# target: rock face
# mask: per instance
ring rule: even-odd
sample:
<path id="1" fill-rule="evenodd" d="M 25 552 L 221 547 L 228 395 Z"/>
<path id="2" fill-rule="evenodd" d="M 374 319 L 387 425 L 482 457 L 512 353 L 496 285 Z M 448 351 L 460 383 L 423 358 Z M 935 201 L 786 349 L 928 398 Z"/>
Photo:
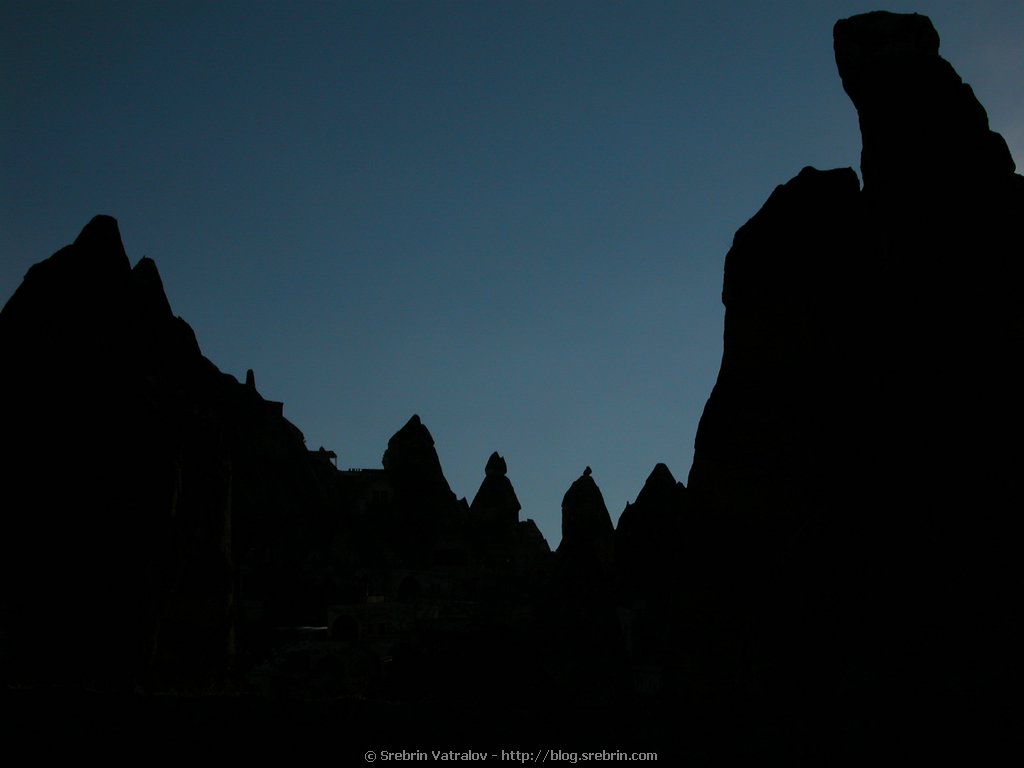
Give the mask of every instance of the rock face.
<path id="1" fill-rule="evenodd" d="M 239 573 L 265 574 L 265 563 L 274 563 L 277 579 L 253 578 L 272 584 L 259 598 L 287 607 L 299 602 L 289 588 L 302 582 L 299 565 L 318 558 L 307 546 L 296 556 L 300 542 L 330 539 L 322 498 L 329 496 L 328 481 L 308 460 L 301 433 L 254 390 L 221 373 L 202 356 L 190 326 L 172 314 L 155 263 L 145 258 L 131 269 L 114 218 L 100 216 L 91 221 L 73 243 L 32 268 L 0 314 L 0 346 L 6 359 L 0 394 L 6 410 L 3 440 L 6 458 L 1 550 L 3 619 L 9 646 L 2 671 L 5 678 L 29 683 L 50 680 L 116 690 L 143 685 L 205 688 L 223 678 L 234 659 Z"/>
<path id="2" fill-rule="evenodd" d="M 466 563 L 470 555 L 462 526 L 468 515 L 468 505 L 465 499 L 457 499 L 444 476 L 432 435 L 417 414 L 413 416 L 391 439 L 381 461 L 394 492 L 393 502 L 384 511 L 386 536 L 404 561 L 422 568 L 433 562 Z"/>
<path id="3" fill-rule="evenodd" d="M 71 245 L 34 267 L 0 314 L 0 341 L 5 367 L 0 382 L 6 463 L 0 545 L 0 681 L 29 689 L 56 684 L 74 690 L 204 692 L 224 686 L 288 691 L 289 697 L 381 693 L 402 698 L 470 686 L 495 696 L 529 677 L 534 609 L 550 568 L 550 550 L 533 521 L 518 521 L 520 507 L 501 456 L 491 456 L 474 511 L 450 490 L 428 429 L 415 415 L 389 440 L 381 469 L 338 472 L 329 450 L 307 451 L 302 433 L 282 416 L 283 404 L 263 399 L 250 369 L 241 384 L 204 358 L 190 326 L 172 314 L 156 265 L 147 258 L 131 268 L 113 218 L 97 216 Z M 343 647 L 310 652 L 309 628 L 326 626 Z M 380 664 L 394 653 L 399 660 L 385 681 Z"/>
<path id="4" fill-rule="evenodd" d="M 518 523 L 521 506 L 507 474 L 507 465 L 505 459 L 495 452 L 489 458 L 485 467 L 485 478 L 470 506 L 471 514 L 487 521 L 493 521 L 502 526 L 511 528 Z"/>
<path id="5" fill-rule="evenodd" d="M 622 638 L 616 609 L 614 575 L 614 534 L 612 524 L 600 490 L 588 466 L 582 475 L 570 485 L 562 501 L 562 539 L 557 549 L 543 610 L 545 633 L 551 640 L 544 654 L 551 680 L 550 695 L 581 704 L 606 703 L 624 692 L 626 684 L 626 649 Z"/>
<path id="6" fill-rule="evenodd" d="M 737 234 L 725 263 L 725 348 L 720 373 L 699 426 L 688 487 L 696 518 L 692 559 L 705 576 L 700 599 L 714 607 L 708 643 L 749 650 L 721 657 L 718 681 L 740 681 L 734 694 L 810 731 L 827 727 L 825 710 L 859 723 L 900 716 L 910 728 L 957 722 L 962 730 L 994 717 L 1019 680 L 1015 619 L 1007 610 L 1022 587 L 1014 551 L 1021 541 L 1019 468 L 1022 419 L 1020 353 L 1024 349 L 1019 222 L 1024 219 L 1024 185 L 1001 138 L 989 130 L 984 110 L 938 51 L 938 37 L 927 18 L 878 12 L 836 23 L 835 55 L 844 86 L 857 108 L 863 137 L 863 191 L 850 168 L 823 172 L 807 169 L 774 192 L 761 210 Z"/>
<path id="7" fill-rule="evenodd" d="M 894 203 L 901 188 L 920 196 L 930 181 L 955 187 L 968 178 L 984 184 L 1013 173 L 1016 167 L 1003 138 L 989 129 L 987 115 L 968 84 L 964 84 L 951 65 L 939 56 L 939 36 L 927 17 L 916 14 L 903 15 L 880 11 L 838 21 L 834 33 L 835 57 L 843 85 L 857 109 L 863 141 L 861 167 L 866 192 L 890 194 Z"/>
<path id="8" fill-rule="evenodd" d="M 660 694 L 662 690 L 677 691 L 689 685 L 683 673 L 683 660 L 693 658 L 698 653 L 686 644 L 694 633 L 692 625 L 698 623 L 693 603 L 685 598 L 693 592 L 695 575 L 684 560 L 688 538 L 692 536 L 687 489 L 677 481 L 665 464 L 656 464 L 633 504 L 627 504 L 619 518 L 615 531 L 615 550 L 618 610 L 632 667 L 646 670 L 646 679 L 633 679 L 633 690 L 650 695 Z"/>
<path id="9" fill-rule="evenodd" d="M 676 578 L 678 567 L 676 559 L 682 543 L 686 496 L 686 488 L 676 481 L 666 464 L 657 464 L 633 504 L 628 504 L 620 516 L 615 530 L 614 543 L 617 568 L 623 593 L 622 599 L 628 604 L 637 596 L 661 595 L 670 589 Z"/>
<path id="10" fill-rule="evenodd" d="M 570 487 L 562 499 L 562 539 L 558 550 L 564 553 L 586 551 L 594 555 L 603 568 L 610 569 L 612 565 L 614 544 L 613 539 L 613 526 L 602 495 L 592 476 L 591 470 L 588 466 L 583 473 Z"/>
<path id="11" fill-rule="evenodd" d="M 440 509 L 455 502 L 456 498 L 444 476 L 431 434 L 421 421 L 418 415 L 413 415 L 407 423 L 390 439 L 381 464 L 392 476 L 399 492 L 405 496 L 410 508 L 422 506 L 426 509 Z"/>

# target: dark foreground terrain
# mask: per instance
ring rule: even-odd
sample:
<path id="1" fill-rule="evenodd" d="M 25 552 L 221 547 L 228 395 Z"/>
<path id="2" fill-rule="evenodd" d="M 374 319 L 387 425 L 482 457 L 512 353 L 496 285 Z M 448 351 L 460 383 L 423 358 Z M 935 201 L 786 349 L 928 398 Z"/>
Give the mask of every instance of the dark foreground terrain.
<path id="1" fill-rule="evenodd" d="M 641 750 L 701 759 L 779 755 L 823 761 L 999 754 L 1020 732 L 1024 391 L 1021 232 L 1024 180 L 971 90 L 939 54 L 939 37 L 926 17 L 878 12 L 839 21 L 833 33 L 837 67 L 858 114 L 863 140 L 861 171 L 805 169 L 777 190 L 736 235 L 724 267 L 725 340 L 721 371 L 704 411 L 686 486 L 659 463 L 615 527 L 589 467 L 569 487 L 562 502 L 563 536 L 555 552 L 520 510 L 505 457 L 482 457 L 482 485 L 471 503 L 451 493 L 426 426 L 415 415 L 388 440 L 380 468 L 339 472 L 329 449 L 310 450 L 279 404 L 261 397 L 252 371 L 241 383 L 204 358 L 191 328 L 172 312 L 153 261 L 129 265 L 114 218 L 94 218 L 75 242 L 32 268 L 0 314 L 0 402 L 5 404 L 0 565 L 0 664 L 4 735 L 42 752 L 68 746 L 147 755 L 214 745 L 236 755 L 282 745 L 294 754 L 316 747 L 350 763 L 369 750 Z M 85 448 L 56 472 L 55 448 L 69 440 Z"/>

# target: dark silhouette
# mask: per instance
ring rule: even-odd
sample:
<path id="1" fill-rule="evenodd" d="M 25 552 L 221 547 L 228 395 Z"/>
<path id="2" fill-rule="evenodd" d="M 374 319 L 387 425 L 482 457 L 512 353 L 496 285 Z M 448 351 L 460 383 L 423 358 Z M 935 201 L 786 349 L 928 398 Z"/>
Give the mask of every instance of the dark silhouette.
<path id="1" fill-rule="evenodd" d="M 477 737 L 496 747 L 594 748 L 594 734 L 666 754 L 867 755 L 898 738 L 914 749 L 1002 748 L 1019 718 L 1021 547 L 1024 316 L 1018 229 L 1024 213 L 1024 181 L 970 89 L 938 54 L 938 37 L 927 17 L 877 12 L 838 22 L 833 36 L 839 74 L 858 112 L 863 138 L 863 190 L 853 169 L 801 170 L 738 231 L 724 266 L 725 333 L 722 367 L 700 423 L 687 488 L 659 463 L 614 527 L 590 466 L 571 484 L 562 501 L 562 539 L 555 553 L 522 512 L 503 457 L 493 452 L 472 505 L 451 492 L 429 429 L 415 415 L 388 442 L 379 469 L 339 470 L 334 450 L 310 451 L 279 403 L 262 398 L 251 369 L 242 384 L 204 358 L 190 326 L 172 313 L 155 264 L 145 257 L 131 268 L 114 219 L 98 215 L 70 245 L 33 267 L 0 313 L 5 456 L 0 547 L 0 665 L 5 701 L 22 717 L 99 730 L 106 719 L 180 730 L 210 717 L 219 736 L 237 739 L 254 728 L 389 736 L 394 747 Z M 79 449 L 59 468 L 52 461 L 55 444 Z"/>
<path id="2" fill-rule="evenodd" d="M 938 54 L 938 36 L 926 17 L 878 12 L 841 21 L 835 25 L 835 53 L 843 83 L 858 111 L 863 137 L 862 192 L 852 170 L 805 171 L 773 193 L 760 212 L 738 232 L 727 258 L 723 299 L 727 307 L 723 366 L 699 427 L 688 491 L 697 517 L 691 557 L 709 577 L 702 600 L 718 608 L 713 641 L 737 651 L 718 659 L 711 688 L 744 703 L 744 713 L 768 738 L 840 743 L 852 732 L 927 743 L 938 733 L 973 749 L 998 742 L 1020 680 L 1018 619 L 1020 515 L 1021 372 L 1014 359 L 1022 349 L 1021 262 L 1013 248 L 1024 208 L 1024 183 L 971 91 Z"/>

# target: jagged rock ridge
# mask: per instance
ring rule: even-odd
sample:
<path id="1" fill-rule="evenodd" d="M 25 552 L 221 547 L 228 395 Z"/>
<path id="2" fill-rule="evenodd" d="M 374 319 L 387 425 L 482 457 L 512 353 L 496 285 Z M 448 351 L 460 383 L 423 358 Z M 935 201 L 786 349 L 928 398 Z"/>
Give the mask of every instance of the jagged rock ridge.
<path id="1" fill-rule="evenodd" d="M 721 369 L 700 424 L 687 489 L 659 464 L 615 530 L 589 467 L 563 499 L 563 541 L 553 559 L 532 521 L 523 522 L 504 459 L 493 453 L 472 506 L 451 493 L 429 431 L 416 416 L 389 441 L 381 470 L 339 474 L 326 450 L 310 453 L 280 408 L 204 359 L 190 327 L 172 314 L 154 263 L 144 259 L 131 269 L 113 219 L 98 216 L 69 247 L 34 267 L 0 314 L 8 488 L 0 554 L 4 677 L 15 682 L 49 681 L 126 690 L 137 684 L 205 687 L 236 665 L 250 667 L 271 690 L 298 685 L 289 668 L 312 670 L 300 687 L 334 695 L 412 696 L 454 681 L 477 701 L 494 682 L 587 705 L 637 694 L 637 673 L 656 681 L 690 728 L 769 744 L 847 744 L 896 721 L 909 734 L 960 733 L 979 746 L 1011 719 L 1005 703 L 1019 691 L 1020 487 L 1024 331 L 1018 230 L 1024 208 L 1024 182 L 973 94 L 938 53 L 938 37 L 927 18 L 878 12 L 835 24 L 836 65 L 862 125 L 862 190 L 852 169 L 799 171 L 738 232 L 725 262 L 725 345 Z M 334 646 L 278 645 L 289 663 L 258 665 L 276 626 L 329 623 Z M 373 668 L 384 657 L 400 671 L 388 681 Z M 60 461 L 66 438 L 80 451 Z"/>
<path id="2" fill-rule="evenodd" d="M 526 632 L 551 552 L 533 521 L 519 522 L 520 507 L 502 458 L 492 455 L 474 511 L 450 491 L 428 428 L 415 416 L 390 439 L 379 470 L 338 471 L 328 450 L 307 451 L 301 432 L 283 417 L 283 404 L 262 398 L 251 369 L 242 384 L 203 357 L 191 327 L 173 315 L 154 261 L 145 258 L 131 268 L 114 219 L 100 215 L 88 224 L 73 244 L 33 267 L 0 314 L 0 340 L 9 373 L 0 383 L 3 402 L 13 404 L 3 437 L 9 457 L 3 530 L 0 670 L 4 681 L 33 686 L 49 682 L 102 689 L 195 692 L 224 687 L 289 688 L 298 696 L 381 693 L 380 660 L 415 638 L 421 652 L 438 654 L 429 665 L 401 651 L 403 673 L 391 675 L 388 695 L 419 696 L 433 676 L 456 675 L 461 660 L 493 652 Z M 296 645 L 277 628 L 330 625 L 336 645 L 309 657 L 308 637 Z M 288 665 L 365 670 L 357 674 L 281 678 Z M 80 452 L 63 462 L 52 440 L 74 434 Z M 477 672 L 474 685 L 485 686 L 491 677 Z M 76 627 L 74 644 L 68 644 L 68 627 Z M 500 670 L 511 675 L 518 666 L 510 662 Z M 491 624 L 508 625 L 502 635 Z"/>
<path id="3" fill-rule="evenodd" d="M 119 687 L 158 677 L 205 686 L 226 669 L 232 655 L 236 566 L 247 559 L 255 542 L 304 536 L 303 529 L 318 527 L 315 479 L 298 470 L 306 455 L 301 433 L 256 393 L 223 374 L 202 356 L 190 326 L 172 314 L 155 263 L 145 258 L 131 269 L 114 218 L 97 216 L 72 244 L 34 267 L 0 314 L 0 342 L 7 366 L 0 397 L 10 407 L 5 433 L 8 476 L 3 533 L 3 599 L 14 663 L 5 670 L 19 676 Z M 306 510 L 303 520 L 265 499 L 299 471 L 306 487 L 292 500 Z M 79 627 L 69 651 L 63 640 L 65 626 Z"/>

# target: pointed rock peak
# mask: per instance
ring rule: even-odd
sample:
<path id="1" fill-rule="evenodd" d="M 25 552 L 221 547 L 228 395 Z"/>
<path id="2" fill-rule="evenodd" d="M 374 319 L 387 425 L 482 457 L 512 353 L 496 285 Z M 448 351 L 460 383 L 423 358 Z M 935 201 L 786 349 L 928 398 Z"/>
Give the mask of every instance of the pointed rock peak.
<path id="1" fill-rule="evenodd" d="M 581 476 L 573 482 L 563 498 L 562 506 L 564 511 L 567 507 L 591 507 L 605 509 L 605 514 L 607 514 L 602 493 L 593 478 L 591 469 L 588 465 Z"/>
<path id="2" fill-rule="evenodd" d="M 248 389 L 255 390 L 256 388 L 255 377 L 253 369 L 247 369 L 245 380 L 245 385 Z"/>
<path id="3" fill-rule="evenodd" d="M 666 464 L 658 462 L 646 480 L 645 487 L 675 487 L 676 481 Z"/>
<path id="4" fill-rule="evenodd" d="M 120 261 L 126 267 L 130 266 L 123 244 L 116 219 L 106 215 L 97 215 L 83 228 L 74 242 L 75 249 L 89 254 L 94 258 L 102 257 Z"/>
<path id="5" fill-rule="evenodd" d="M 108 216 L 96 216 L 80 233 L 73 244 L 64 247 L 48 258 L 31 266 L 22 283 L 3 309 L 3 314 L 9 317 L 34 317 L 39 320 L 45 317 L 48 324 L 56 322 L 56 318 L 74 318 L 74 322 L 80 325 L 84 317 L 104 314 L 108 319 L 124 308 L 126 282 L 131 276 L 131 268 L 121 240 L 116 221 Z"/>
<path id="6" fill-rule="evenodd" d="M 421 437 L 425 436 L 430 439 L 430 444 L 433 445 L 433 440 L 427 428 L 423 425 L 419 416 L 414 414 L 404 426 L 396 433 L 392 439 L 414 436 Z"/>
<path id="7" fill-rule="evenodd" d="M 681 501 L 680 494 L 686 491 L 682 484 L 677 482 L 672 473 L 664 463 L 658 463 L 650 474 L 632 506 L 637 509 L 647 510 L 651 509 L 667 511 L 668 508 L 673 507 Z"/>
<path id="8" fill-rule="evenodd" d="M 550 553 L 550 546 L 533 519 L 528 519 L 517 524 L 516 532 L 518 537 L 521 541 L 530 542 L 539 546 L 539 550 L 545 553 Z"/>
<path id="9" fill-rule="evenodd" d="M 162 281 L 155 261 L 147 256 L 145 256 L 140 259 L 132 270 L 137 279 L 158 283 L 162 288 Z"/>
<path id="10" fill-rule="evenodd" d="M 614 528 L 600 489 L 594 481 L 589 466 L 584 472 L 570 487 L 563 498 L 562 505 L 562 542 L 559 549 L 566 551 L 583 546 L 593 548 L 603 566 L 610 566 L 612 555 Z"/>
<path id="11" fill-rule="evenodd" d="M 402 474 L 408 474 L 425 477 L 430 475 L 439 487 L 442 483 L 447 490 L 447 482 L 444 478 L 432 436 L 426 426 L 422 424 L 418 415 L 414 415 L 390 440 L 382 459 L 384 468 Z"/>
<path id="12" fill-rule="evenodd" d="M 148 257 L 143 257 L 132 270 L 132 279 L 137 295 L 145 307 L 159 314 L 169 316 L 173 315 L 156 263 Z"/>
<path id="13" fill-rule="evenodd" d="M 505 460 L 495 451 L 490 456 L 485 467 L 485 476 L 503 476 L 507 475 L 507 465 Z"/>
<path id="14" fill-rule="evenodd" d="M 518 514 L 521 509 L 521 505 L 507 476 L 506 462 L 497 452 L 493 452 L 489 458 L 485 468 L 485 477 L 470 507 L 472 511 L 489 518 L 513 525 L 518 522 Z"/>
<path id="15" fill-rule="evenodd" d="M 434 441 L 429 431 L 422 423 L 418 415 L 413 415 L 405 425 L 390 438 L 384 458 L 385 462 L 393 460 L 402 455 L 428 455 L 433 451 Z"/>
<path id="16" fill-rule="evenodd" d="M 117 221 L 114 217 L 107 215 L 95 215 L 84 227 L 76 239 L 74 244 L 80 246 L 90 246 L 114 242 L 121 243 L 121 238 Z"/>

